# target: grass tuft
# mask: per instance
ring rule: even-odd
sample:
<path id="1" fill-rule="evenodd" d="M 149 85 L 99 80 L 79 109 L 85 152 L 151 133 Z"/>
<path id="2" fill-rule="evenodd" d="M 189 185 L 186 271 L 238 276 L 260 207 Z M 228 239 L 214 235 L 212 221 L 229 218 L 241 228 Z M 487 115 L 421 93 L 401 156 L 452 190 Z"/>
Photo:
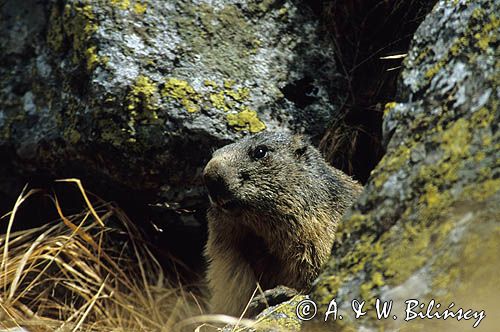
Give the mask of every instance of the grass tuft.
<path id="1" fill-rule="evenodd" d="M 182 285 L 180 276 L 173 273 L 164 274 L 162 266 L 154 256 L 141 232 L 115 204 L 104 202 L 94 196 L 90 199 L 79 179 L 65 179 L 57 181 L 76 185 L 86 204 L 80 213 L 65 216 L 58 196 L 54 195 L 52 200 L 59 219 L 36 228 L 13 232 L 13 225 L 25 202 L 44 191 L 23 189 L 11 211 L 0 218 L 0 223 L 7 222 L 6 234 L 0 234 L 0 331 L 55 332 L 83 331 L 87 332 L 156 331 L 204 331 L 243 331 L 257 327 L 262 319 L 256 320 L 234 317 L 223 315 L 210 315 L 203 312 L 206 306 L 203 285 Z M 182 264 L 172 257 L 173 263 Z M 258 292 L 263 290 L 257 288 L 252 297 Z"/>
<path id="2" fill-rule="evenodd" d="M 176 323 L 189 317 L 203 314 L 204 301 L 186 288 L 166 278 L 160 264 L 153 255 L 141 233 L 120 208 L 111 203 L 100 202 L 92 204 L 80 181 L 76 179 L 67 179 L 62 181 L 76 184 L 87 204 L 79 214 L 64 216 L 58 197 L 53 197 L 54 206 L 60 219 L 37 228 L 12 233 L 12 226 L 24 202 L 38 192 L 25 187 L 11 211 L 2 217 L 0 222 L 8 222 L 6 234 L 0 235 L 0 314 L 0 330 L 22 327 L 31 332 L 58 331 L 171 331 Z"/>

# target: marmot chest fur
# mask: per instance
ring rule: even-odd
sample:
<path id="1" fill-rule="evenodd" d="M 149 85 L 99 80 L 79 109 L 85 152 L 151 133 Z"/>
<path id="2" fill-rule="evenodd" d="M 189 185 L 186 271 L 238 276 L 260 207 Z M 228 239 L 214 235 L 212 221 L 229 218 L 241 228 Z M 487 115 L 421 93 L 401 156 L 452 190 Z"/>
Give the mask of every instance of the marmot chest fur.
<path id="1" fill-rule="evenodd" d="M 282 133 L 261 133 L 241 140 L 215 151 L 204 171 L 204 179 L 208 190 L 211 205 L 207 214 L 208 226 L 208 240 L 205 252 L 209 264 L 207 274 L 211 297 L 211 312 L 238 316 L 242 313 L 258 282 L 264 290 L 283 285 L 301 291 L 307 291 L 313 281 L 318 275 L 321 267 L 329 257 L 338 220 L 359 194 L 362 187 L 344 173 L 328 165 L 317 150 L 301 137 Z"/>

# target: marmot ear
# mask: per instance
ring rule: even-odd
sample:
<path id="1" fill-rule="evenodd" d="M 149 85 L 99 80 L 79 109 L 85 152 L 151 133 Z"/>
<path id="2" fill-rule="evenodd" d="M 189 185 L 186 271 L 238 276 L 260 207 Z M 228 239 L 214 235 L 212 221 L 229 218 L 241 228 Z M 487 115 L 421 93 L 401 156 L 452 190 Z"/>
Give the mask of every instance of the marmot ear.
<path id="1" fill-rule="evenodd" d="M 294 152 L 296 157 L 299 158 L 303 156 L 306 152 L 308 148 L 308 144 L 307 140 L 304 136 L 300 135 L 294 135 L 293 138 L 295 148 Z"/>

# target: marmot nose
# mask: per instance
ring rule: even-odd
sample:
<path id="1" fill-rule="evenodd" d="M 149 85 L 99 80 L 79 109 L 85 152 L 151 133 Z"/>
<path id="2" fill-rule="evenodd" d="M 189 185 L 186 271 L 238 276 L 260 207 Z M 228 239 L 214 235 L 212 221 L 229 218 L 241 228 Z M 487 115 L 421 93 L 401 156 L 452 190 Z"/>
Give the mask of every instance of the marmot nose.
<path id="1" fill-rule="evenodd" d="M 205 174 L 204 178 L 205 184 L 211 197 L 216 198 L 229 196 L 229 192 L 228 187 L 223 177 L 217 174 Z"/>
<path id="2" fill-rule="evenodd" d="M 204 181 L 209 193 L 210 197 L 217 201 L 230 199 L 231 195 L 229 188 L 224 176 L 219 170 L 218 163 L 212 161 L 207 164 L 203 174 Z"/>

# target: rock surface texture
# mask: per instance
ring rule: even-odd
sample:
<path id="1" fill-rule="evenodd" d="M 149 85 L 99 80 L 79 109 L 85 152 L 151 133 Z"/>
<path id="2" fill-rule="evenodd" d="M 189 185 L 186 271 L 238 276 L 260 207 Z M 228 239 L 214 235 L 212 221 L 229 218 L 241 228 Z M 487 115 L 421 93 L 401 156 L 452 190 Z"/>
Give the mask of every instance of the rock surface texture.
<path id="1" fill-rule="evenodd" d="M 99 193 L 103 191 L 148 194 L 151 202 L 164 201 L 180 203 L 184 208 L 199 204 L 201 183 L 199 174 L 212 149 L 228 143 L 243 135 L 268 129 L 304 132 L 318 139 L 337 110 L 341 97 L 335 94 L 336 72 L 333 57 L 333 47 L 319 31 L 319 25 L 311 10 L 293 1 L 217 0 L 168 1 L 150 0 L 115 0 L 105 1 L 73 0 L 44 2 L 28 0 L 21 6 L 15 1 L 4 1 L 1 6 L 0 45 L 0 152 L 2 156 L 0 187 L 3 193 L 17 195 L 24 182 L 35 174 L 48 177 L 80 176 Z"/>
<path id="2" fill-rule="evenodd" d="M 500 170 L 499 166 L 500 136 L 498 131 L 499 117 L 499 80 L 500 56 L 498 39 L 500 2 L 488 0 L 472 1 L 439 1 L 417 31 L 406 59 L 400 81 L 399 94 L 395 102 L 387 104 L 383 130 L 387 152 L 372 174 L 364 194 L 340 225 L 330 262 L 316 284 L 312 296 L 323 313 L 334 296 L 345 319 L 334 322 L 337 331 L 352 330 L 375 331 L 379 329 L 405 331 L 438 330 L 442 331 L 471 330 L 476 319 L 467 320 L 417 319 L 405 322 L 406 299 L 416 299 L 426 304 L 433 298 L 442 305 L 433 311 L 443 312 L 454 301 L 452 311 L 472 309 L 478 311 L 485 310 L 486 317 L 480 324 L 480 330 L 493 331 L 498 320 L 496 300 L 499 295 L 498 281 L 500 242 Z M 388 320 L 376 320 L 374 306 L 376 298 L 386 301 L 394 300 L 393 310 Z M 365 302 L 366 316 L 352 320 L 351 302 L 354 298 Z M 327 327 L 319 314 L 314 327 Z M 418 309 L 425 314 L 427 306 Z"/>
<path id="3" fill-rule="evenodd" d="M 500 185 L 499 82 L 500 55 L 498 38 L 500 2 L 491 0 L 472 1 L 439 1 L 416 32 L 401 75 L 397 100 L 386 105 L 383 129 L 387 152 L 372 174 L 362 196 L 340 223 L 331 259 L 323 273 L 315 283 L 311 297 L 317 304 L 318 312 L 314 320 L 301 325 L 307 331 L 472 331 L 478 317 L 461 318 L 405 320 L 406 300 L 415 299 L 426 306 L 412 309 L 425 315 L 431 298 L 436 302 L 430 313 L 442 313 L 451 306 L 452 312 L 472 310 L 478 313 L 483 310 L 486 315 L 479 323 L 479 331 L 495 331 L 498 323 L 498 273 L 500 269 Z M 376 320 L 375 300 L 393 301 L 393 307 L 388 319 Z M 326 309 L 334 297 L 343 319 L 324 321 Z M 355 299 L 364 302 L 365 316 L 354 319 L 350 302 Z M 280 324 L 280 314 L 270 313 L 268 319 Z"/>

